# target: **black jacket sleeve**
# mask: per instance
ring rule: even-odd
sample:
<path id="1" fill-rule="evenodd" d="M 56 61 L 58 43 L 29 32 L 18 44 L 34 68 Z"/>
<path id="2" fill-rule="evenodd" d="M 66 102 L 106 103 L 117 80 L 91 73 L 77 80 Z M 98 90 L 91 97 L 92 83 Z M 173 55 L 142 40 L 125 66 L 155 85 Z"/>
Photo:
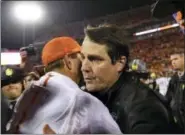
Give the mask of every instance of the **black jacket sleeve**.
<path id="1" fill-rule="evenodd" d="M 179 76 L 175 75 L 173 76 L 172 76 L 168 86 L 168 88 L 166 96 L 165 96 L 168 101 L 168 103 L 170 103 L 172 99 L 173 98 L 174 98 L 177 86 L 178 77 Z"/>
<path id="2" fill-rule="evenodd" d="M 125 133 L 138 134 L 146 134 L 144 133 L 151 134 L 166 133 L 170 133 L 174 132 L 170 129 L 170 122 L 167 110 L 158 102 L 154 100 L 143 100 L 145 101 L 138 102 L 132 105 L 127 114 L 127 128 L 125 131 Z"/>
<path id="3" fill-rule="evenodd" d="M 6 134 L 6 126 L 11 117 L 12 112 L 11 111 L 9 108 L 8 103 L 2 93 L 1 94 L 1 98 L 2 96 L 1 103 L 1 132 L 2 134 Z"/>

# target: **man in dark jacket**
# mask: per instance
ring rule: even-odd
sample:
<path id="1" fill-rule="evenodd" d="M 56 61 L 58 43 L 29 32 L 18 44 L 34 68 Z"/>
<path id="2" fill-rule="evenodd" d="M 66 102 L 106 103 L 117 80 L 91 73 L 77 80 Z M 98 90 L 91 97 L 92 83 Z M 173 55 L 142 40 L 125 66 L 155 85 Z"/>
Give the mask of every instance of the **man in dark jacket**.
<path id="1" fill-rule="evenodd" d="M 5 134 L 6 132 L 6 126 L 11 117 L 11 113 L 9 108 L 8 103 L 6 99 L 2 93 L 1 94 L 1 134 Z"/>
<path id="2" fill-rule="evenodd" d="M 153 91 L 143 84 L 135 82 L 126 70 L 128 66 L 128 59 L 129 53 L 127 32 L 123 29 L 121 29 L 116 26 L 107 25 L 103 25 L 98 27 L 87 27 L 85 31 L 85 38 L 83 42 L 82 47 L 81 55 L 79 56 L 82 62 L 82 68 L 81 68 L 85 82 L 87 91 L 91 93 L 95 96 L 99 98 L 108 108 L 113 117 L 120 127 L 123 133 L 154 133 L 174 133 L 173 124 L 173 118 L 164 103 Z"/>
<path id="3" fill-rule="evenodd" d="M 171 108 L 172 108 L 175 121 L 178 125 L 180 129 L 178 130 L 183 132 L 180 133 L 185 133 L 185 87 L 185 82 L 184 63 L 184 48 L 180 48 L 182 49 L 176 50 L 174 48 L 174 52 L 173 52 L 170 57 L 172 64 L 173 68 L 176 72 L 176 74 L 171 78 L 166 96 L 168 101 L 170 104 Z M 185 15 L 184 13 L 185 1 L 181 0 L 157 0 L 153 7 L 152 12 L 153 12 L 153 16 L 158 19 L 163 18 L 168 15 L 172 15 L 172 16 L 176 21 L 179 25 L 179 27 L 184 35 L 185 35 L 185 24 L 184 19 Z"/>
<path id="4" fill-rule="evenodd" d="M 185 134 L 185 128 L 184 130 L 185 124 L 185 89 L 185 82 L 184 65 L 184 51 L 183 49 L 175 52 L 171 55 L 171 60 L 173 68 L 176 72 L 174 76 L 172 76 L 170 81 L 166 97 L 168 100 L 173 111 L 174 118 L 176 123 L 178 124 L 180 128 L 179 130 L 182 130 Z"/>

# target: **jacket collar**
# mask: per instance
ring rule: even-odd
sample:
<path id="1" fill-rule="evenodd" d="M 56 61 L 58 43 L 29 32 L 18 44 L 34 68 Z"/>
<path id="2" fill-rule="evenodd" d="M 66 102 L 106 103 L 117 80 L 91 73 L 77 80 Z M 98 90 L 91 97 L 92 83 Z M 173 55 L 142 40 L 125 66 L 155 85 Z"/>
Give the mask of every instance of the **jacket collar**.
<path id="1" fill-rule="evenodd" d="M 184 72 L 179 72 L 177 73 L 179 78 L 182 78 L 184 76 Z"/>
<path id="2" fill-rule="evenodd" d="M 111 98 L 112 100 L 112 97 L 116 97 L 113 95 L 116 95 L 119 91 L 119 90 L 124 84 L 128 77 L 127 72 L 123 72 L 120 76 L 116 83 L 110 88 L 110 89 L 98 92 L 90 92 L 92 95 L 96 97 L 100 100 L 106 105 L 107 105 Z"/>

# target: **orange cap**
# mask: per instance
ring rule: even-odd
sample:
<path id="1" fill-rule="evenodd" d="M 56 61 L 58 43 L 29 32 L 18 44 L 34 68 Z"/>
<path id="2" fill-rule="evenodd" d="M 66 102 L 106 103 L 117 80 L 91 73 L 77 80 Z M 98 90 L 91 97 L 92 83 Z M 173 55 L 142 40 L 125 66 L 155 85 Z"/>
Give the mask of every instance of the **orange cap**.
<path id="1" fill-rule="evenodd" d="M 80 52 L 81 48 L 79 44 L 73 39 L 69 37 L 58 37 L 56 38 L 55 38 L 48 42 L 44 47 L 42 51 L 42 61 L 45 66 L 46 66 L 50 63 L 55 61 L 64 57 L 65 55 L 74 53 L 79 52 Z"/>

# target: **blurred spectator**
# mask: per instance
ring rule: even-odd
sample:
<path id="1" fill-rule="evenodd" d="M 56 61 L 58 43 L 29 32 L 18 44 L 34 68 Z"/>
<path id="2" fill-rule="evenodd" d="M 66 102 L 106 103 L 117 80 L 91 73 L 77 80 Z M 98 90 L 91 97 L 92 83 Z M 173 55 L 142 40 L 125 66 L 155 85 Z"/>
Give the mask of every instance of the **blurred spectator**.
<path id="1" fill-rule="evenodd" d="M 171 55 L 171 60 L 173 68 L 176 72 L 177 73 L 173 76 L 172 77 L 170 81 L 166 97 L 167 97 L 168 100 L 173 111 L 174 117 L 177 123 L 181 129 L 185 133 L 185 98 L 185 81 L 184 64 L 184 50 L 182 49 L 178 50 L 174 50 L 174 51 Z"/>
<path id="2" fill-rule="evenodd" d="M 152 38 L 138 41 L 134 43 L 133 47 L 131 47 L 131 59 L 140 59 L 147 63 L 147 69 L 148 67 L 149 71 L 152 71 L 156 73 L 165 72 L 163 73 L 171 72 L 171 67 L 169 64 L 169 56 L 172 51 L 177 50 L 180 48 L 184 49 L 184 38 L 182 34 L 180 33 L 174 33 L 172 34 L 166 35 L 160 38 Z M 173 39 L 174 40 L 169 40 L 169 39 Z"/>
<path id="3" fill-rule="evenodd" d="M 37 73 L 41 75 L 45 74 L 42 72 L 45 70 L 41 71 L 41 70 L 43 66 L 40 64 L 42 64 L 41 59 L 41 53 L 44 46 L 46 42 L 39 42 L 37 43 L 36 43 L 32 45 L 32 44 L 26 47 L 19 48 L 21 49 L 19 50 L 21 57 L 22 61 L 20 65 L 21 68 L 23 68 L 25 73 L 28 73 L 34 71 L 35 69 Z"/>
<path id="4" fill-rule="evenodd" d="M 6 97 L 10 100 L 16 100 L 21 94 L 24 89 L 23 81 L 24 77 L 24 73 L 22 69 L 18 67 L 8 66 L 0 73 L 2 73 L 1 78 L 1 83 L 2 91 L 5 97 Z"/>
<path id="5" fill-rule="evenodd" d="M 1 102 L 7 101 L 8 109 L 8 114 L 6 114 L 8 121 L 9 121 L 12 115 L 13 111 L 14 108 L 16 103 L 21 95 L 24 89 L 23 81 L 24 77 L 24 73 L 22 69 L 17 67 L 11 66 L 6 66 L 1 72 L 1 85 L 2 93 L 5 99 L 1 99 L 3 100 L 5 100 Z M 7 127 L 8 129 L 8 124 Z"/>
<path id="6" fill-rule="evenodd" d="M 8 101 L 7 100 L 1 92 L 1 134 L 6 134 L 6 126 L 11 117 L 11 112 L 9 108 Z"/>
<path id="7" fill-rule="evenodd" d="M 27 74 L 24 79 L 24 85 L 25 89 L 29 88 L 33 81 L 39 80 L 40 76 L 36 73 L 35 72 L 31 72 Z"/>
<path id="8" fill-rule="evenodd" d="M 33 72 L 34 72 L 40 76 L 43 76 L 45 73 L 45 66 L 43 65 L 37 65 L 33 67 Z"/>

